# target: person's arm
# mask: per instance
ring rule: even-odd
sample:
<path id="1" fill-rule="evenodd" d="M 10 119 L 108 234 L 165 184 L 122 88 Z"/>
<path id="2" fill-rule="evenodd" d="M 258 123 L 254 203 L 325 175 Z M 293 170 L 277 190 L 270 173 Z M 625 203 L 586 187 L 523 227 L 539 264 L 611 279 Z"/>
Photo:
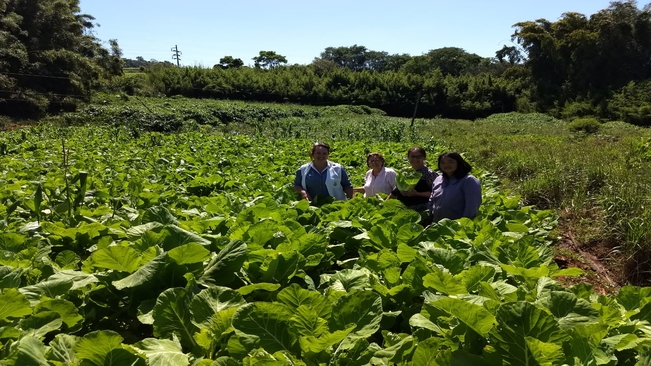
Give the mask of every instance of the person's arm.
<path id="1" fill-rule="evenodd" d="M 387 170 L 386 173 L 386 181 L 387 183 L 391 188 L 393 191 L 397 186 L 397 182 L 396 184 L 397 177 L 397 173 L 394 171 L 396 170 Z"/>
<path id="2" fill-rule="evenodd" d="M 418 197 L 429 198 L 431 194 L 431 192 L 426 192 L 428 191 L 422 192 L 420 192 L 413 190 L 409 191 L 400 192 L 405 196 L 412 197 Z"/>
<path id="3" fill-rule="evenodd" d="M 468 176 L 465 180 L 463 188 L 464 192 L 465 203 L 465 207 L 463 217 L 473 218 L 478 215 L 478 210 L 480 206 L 482 201 L 481 190 L 481 185 L 478 179 L 473 176 Z"/>
<path id="4" fill-rule="evenodd" d="M 433 185 L 427 205 L 427 208 L 428 212 L 432 212 L 434 203 L 434 187 L 436 184 L 436 179 Z"/>
<path id="5" fill-rule="evenodd" d="M 365 189 L 364 186 L 360 187 L 353 188 L 353 192 L 355 193 L 359 192 L 360 193 L 365 193 Z M 366 173 L 365 178 L 365 183 L 364 185 L 366 185 L 367 180 L 368 182 L 369 173 L 370 171 Z"/>
<path id="6" fill-rule="evenodd" d="M 348 199 L 352 199 L 354 192 L 354 190 L 347 173 L 343 166 L 341 170 L 342 172 L 341 185 Z"/>
<path id="7" fill-rule="evenodd" d="M 294 190 L 300 194 L 302 198 L 308 201 L 311 201 L 311 198 L 307 192 L 303 186 L 302 188 L 302 174 L 300 169 L 298 169 L 294 180 Z"/>
<path id="8" fill-rule="evenodd" d="M 352 199 L 354 194 L 353 188 L 351 187 L 349 188 L 344 189 L 344 191 L 348 199 Z"/>

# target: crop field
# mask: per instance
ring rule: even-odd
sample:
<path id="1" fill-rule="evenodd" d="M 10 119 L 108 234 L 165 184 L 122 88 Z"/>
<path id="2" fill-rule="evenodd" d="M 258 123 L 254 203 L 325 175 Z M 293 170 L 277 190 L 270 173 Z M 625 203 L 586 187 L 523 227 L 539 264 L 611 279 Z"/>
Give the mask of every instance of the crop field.
<path id="1" fill-rule="evenodd" d="M 550 248 L 558 217 L 553 211 L 520 206 L 520 198 L 507 195 L 494 174 L 479 169 L 474 173 L 482 180 L 484 201 L 477 219 L 445 220 L 426 228 L 419 225 L 419 215 L 395 201 L 357 196 L 349 201 L 314 207 L 299 199 L 290 187 L 296 168 L 307 160 L 307 151 L 313 140 L 199 131 L 168 134 L 149 132 L 133 135 L 127 127 L 75 127 L 59 129 L 44 125 L 0 134 L 0 357 L 2 365 L 531 365 L 643 365 L 651 363 L 651 289 L 625 286 L 615 295 L 601 295 L 589 285 L 561 286 L 565 279 L 582 275 L 579 268 L 558 268 Z M 389 166 L 403 167 L 409 143 L 362 140 L 333 142 L 332 160 L 345 165 L 356 185 L 361 185 L 368 151 L 382 151 Z M 424 145 L 432 157 L 443 150 L 443 146 L 430 142 Z"/>

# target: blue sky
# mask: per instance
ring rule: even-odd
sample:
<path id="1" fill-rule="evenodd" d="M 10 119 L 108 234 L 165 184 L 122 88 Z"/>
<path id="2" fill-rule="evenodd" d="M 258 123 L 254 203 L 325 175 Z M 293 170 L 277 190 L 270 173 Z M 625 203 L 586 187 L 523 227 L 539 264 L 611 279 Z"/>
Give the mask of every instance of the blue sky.
<path id="1" fill-rule="evenodd" d="M 371 50 L 420 55 L 432 49 L 450 46 L 458 47 L 485 57 L 490 57 L 505 44 L 511 45 L 512 25 L 518 22 L 544 18 L 554 22 L 565 12 L 577 12 L 589 15 L 609 6 L 610 0 L 406 0 L 400 1 L 374 0 L 331 0 L 322 2 L 289 0 L 281 1 L 135 0 L 80 0 L 81 11 L 94 16 L 101 27 L 95 29 L 97 37 L 105 41 L 117 38 L 126 58 L 143 57 L 147 59 L 167 60 L 172 61 L 170 49 L 176 44 L 182 52 L 181 63 L 187 66 L 197 65 L 211 67 L 226 55 L 242 59 L 245 64 L 252 64 L 252 58 L 261 50 L 272 50 L 287 57 L 289 64 L 308 64 L 327 47 L 362 45 Z"/>

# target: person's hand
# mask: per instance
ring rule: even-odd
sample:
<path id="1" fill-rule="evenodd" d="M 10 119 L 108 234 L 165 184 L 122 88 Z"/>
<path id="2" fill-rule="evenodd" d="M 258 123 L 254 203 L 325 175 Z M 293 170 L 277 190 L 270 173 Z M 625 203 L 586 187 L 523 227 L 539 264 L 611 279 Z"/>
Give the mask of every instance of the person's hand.
<path id="1" fill-rule="evenodd" d="M 407 197 L 412 197 L 417 195 L 417 192 L 414 190 L 411 190 L 407 191 L 401 191 L 402 194 Z"/>
<path id="2" fill-rule="evenodd" d="M 311 198 L 308 193 L 304 190 L 302 192 L 301 190 L 301 195 L 303 198 L 304 199 L 308 201 L 309 202 L 311 202 Z"/>

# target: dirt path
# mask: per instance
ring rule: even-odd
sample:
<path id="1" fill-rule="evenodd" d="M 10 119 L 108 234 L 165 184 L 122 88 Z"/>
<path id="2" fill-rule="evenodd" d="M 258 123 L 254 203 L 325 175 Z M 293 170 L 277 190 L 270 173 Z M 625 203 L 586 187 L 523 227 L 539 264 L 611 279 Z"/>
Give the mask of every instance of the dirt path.
<path id="1" fill-rule="evenodd" d="M 571 232 L 567 232 L 562 235 L 561 241 L 556 245 L 554 249 L 556 253 L 554 259 L 560 268 L 576 267 L 585 271 L 585 274 L 579 277 L 568 277 L 558 278 L 561 283 L 568 285 L 575 285 L 581 283 L 588 283 L 594 286 L 595 290 L 602 294 L 614 294 L 618 292 L 625 280 L 613 273 L 605 266 L 597 255 L 588 251 L 582 249 L 575 239 Z"/>

